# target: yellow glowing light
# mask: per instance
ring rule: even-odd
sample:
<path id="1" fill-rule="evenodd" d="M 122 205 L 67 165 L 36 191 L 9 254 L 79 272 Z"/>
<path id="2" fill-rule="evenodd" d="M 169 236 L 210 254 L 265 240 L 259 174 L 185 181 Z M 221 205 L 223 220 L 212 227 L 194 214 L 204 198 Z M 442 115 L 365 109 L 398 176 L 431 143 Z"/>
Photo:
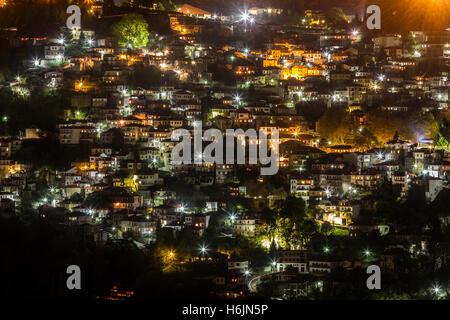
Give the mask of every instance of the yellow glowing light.
<path id="1" fill-rule="evenodd" d="M 448 4 L 448 0 L 408 0 L 403 7 L 405 12 L 403 12 L 406 17 L 413 16 L 415 17 L 417 21 L 421 21 L 420 25 L 430 30 L 439 29 L 447 26 L 448 22 L 448 18 L 450 14 L 450 7 Z"/>

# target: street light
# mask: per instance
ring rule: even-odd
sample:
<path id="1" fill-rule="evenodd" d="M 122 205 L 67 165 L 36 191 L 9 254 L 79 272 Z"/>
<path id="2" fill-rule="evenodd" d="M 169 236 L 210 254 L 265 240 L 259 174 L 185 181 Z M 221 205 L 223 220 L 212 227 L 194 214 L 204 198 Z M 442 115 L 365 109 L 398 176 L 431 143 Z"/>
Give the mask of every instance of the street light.
<path id="1" fill-rule="evenodd" d="M 241 100 L 242 100 L 240 96 L 239 95 L 235 95 L 234 98 L 235 101 L 238 106 L 240 106 Z"/>
<path id="2" fill-rule="evenodd" d="M 248 13 L 243 13 L 241 17 L 243 21 L 247 22 L 246 21 L 250 18 L 249 17 Z"/>
<path id="3" fill-rule="evenodd" d="M 367 257 L 371 255 L 371 251 L 368 249 L 367 248 L 364 252 L 364 255 Z"/>

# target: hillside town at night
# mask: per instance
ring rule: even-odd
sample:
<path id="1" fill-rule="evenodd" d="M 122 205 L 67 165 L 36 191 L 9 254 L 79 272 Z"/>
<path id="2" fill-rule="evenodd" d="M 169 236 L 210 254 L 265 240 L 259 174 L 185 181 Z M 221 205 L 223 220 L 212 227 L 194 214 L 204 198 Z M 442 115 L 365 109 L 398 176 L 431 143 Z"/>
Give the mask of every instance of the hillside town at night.
<path id="1" fill-rule="evenodd" d="M 0 0 L 0 240 L 3 279 L 0 291 L 3 299 L 125 301 L 177 299 L 205 299 L 209 301 L 294 300 L 449 300 L 450 294 L 450 2 L 443 0 L 310 0 L 185 0 L 77 0 Z M 67 266 L 81 271 L 81 289 L 69 287 Z M 190 141 L 182 155 L 190 161 L 173 160 L 181 138 Z M 381 9 L 381 26 L 368 28 L 377 19 L 365 10 L 370 6 Z M 263 145 L 277 162 L 269 163 L 262 155 Z M 274 174 L 263 172 L 271 165 L 277 165 Z M 215 162 L 207 160 L 213 145 Z M 259 161 L 250 157 L 258 149 Z"/>

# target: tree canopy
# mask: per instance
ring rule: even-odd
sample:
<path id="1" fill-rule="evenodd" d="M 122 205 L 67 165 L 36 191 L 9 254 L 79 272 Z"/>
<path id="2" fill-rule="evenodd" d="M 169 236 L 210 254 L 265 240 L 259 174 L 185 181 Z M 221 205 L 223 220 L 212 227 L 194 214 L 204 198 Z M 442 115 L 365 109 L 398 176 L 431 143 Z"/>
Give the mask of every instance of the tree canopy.
<path id="1" fill-rule="evenodd" d="M 145 47 L 149 40 L 150 33 L 148 30 L 148 25 L 146 21 L 142 15 L 136 14 L 126 14 L 120 21 L 116 23 L 113 27 L 112 33 L 117 39 L 119 45 L 125 47 L 129 47 L 133 49 Z"/>

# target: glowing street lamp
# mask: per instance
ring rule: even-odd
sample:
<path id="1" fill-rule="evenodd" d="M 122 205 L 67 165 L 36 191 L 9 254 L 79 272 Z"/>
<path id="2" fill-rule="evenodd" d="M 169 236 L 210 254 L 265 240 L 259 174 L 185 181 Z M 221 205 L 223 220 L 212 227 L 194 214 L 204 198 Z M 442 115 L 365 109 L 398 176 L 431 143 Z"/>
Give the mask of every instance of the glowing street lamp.
<path id="1" fill-rule="evenodd" d="M 235 95 L 234 98 L 235 103 L 239 106 L 240 106 L 242 99 L 239 95 Z"/>
<path id="2" fill-rule="evenodd" d="M 329 247 L 325 246 L 323 249 L 324 252 L 327 253 L 330 251 Z"/>
<path id="3" fill-rule="evenodd" d="M 364 252 L 364 254 L 367 258 L 368 257 L 371 255 L 371 251 L 368 249 L 367 248 Z"/>
<path id="4" fill-rule="evenodd" d="M 231 216 L 230 214 L 230 219 L 233 224 L 234 222 L 236 218 L 236 217 L 233 213 Z"/>
<path id="5" fill-rule="evenodd" d="M 241 21 L 242 19 L 245 23 L 248 19 L 249 21 L 249 14 L 247 13 L 243 13 L 241 16 Z"/>
<path id="6" fill-rule="evenodd" d="M 440 291 L 440 287 L 436 285 L 432 288 L 432 292 L 437 295 L 437 293 L 438 295 Z"/>

